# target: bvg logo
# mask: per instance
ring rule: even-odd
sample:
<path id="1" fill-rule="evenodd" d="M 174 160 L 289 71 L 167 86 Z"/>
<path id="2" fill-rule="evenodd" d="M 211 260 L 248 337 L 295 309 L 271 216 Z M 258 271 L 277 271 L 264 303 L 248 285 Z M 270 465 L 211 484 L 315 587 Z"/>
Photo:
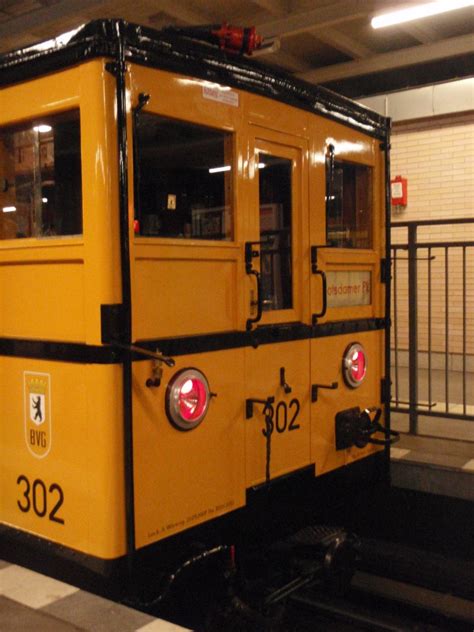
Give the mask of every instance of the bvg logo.
<path id="1" fill-rule="evenodd" d="M 34 456 L 38 458 L 43 458 L 48 454 L 51 448 L 52 432 L 51 407 L 51 384 L 50 375 L 42 373 L 24 372 L 24 407 L 25 429 L 25 436 L 27 447 Z"/>

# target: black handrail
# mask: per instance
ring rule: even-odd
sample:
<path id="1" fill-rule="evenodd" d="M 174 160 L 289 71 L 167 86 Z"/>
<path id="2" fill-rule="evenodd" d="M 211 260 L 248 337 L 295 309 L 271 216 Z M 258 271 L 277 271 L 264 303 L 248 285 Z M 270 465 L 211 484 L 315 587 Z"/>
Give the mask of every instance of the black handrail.
<path id="1" fill-rule="evenodd" d="M 430 241 L 428 236 L 421 242 L 418 238 L 418 227 L 466 225 L 474 225 L 474 218 L 461 218 L 430 220 L 416 220 L 391 223 L 390 229 L 407 229 L 408 239 L 402 243 L 392 244 L 391 249 L 393 254 L 394 300 L 393 326 L 395 349 L 395 399 L 391 405 L 391 411 L 408 413 L 410 420 L 410 433 L 418 434 L 418 416 L 470 420 L 474 420 L 474 415 L 468 410 L 467 377 L 467 347 L 468 327 L 466 294 L 467 286 L 468 255 L 471 262 L 471 253 L 474 246 L 474 240 L 455 239 Z M 403 298 L 397 290 L 397 279 L 400 275 L 400 263 L 407 261 L 407 268 L 409 293 L 408 302 L 408 328 L 409 342 L 407 347 L 409 372 L 409 398 L 407 410 L 402 407 L 403 402 L 399 395 L 398 373 L 399 375 L 398 305 Z M 460 253 L 458 260 L 460 268 L 457 282 L 462 291 L 457 306 L 461 305 L 461 328 L 459 333 L 462 346 L 460 350 L 461 362 L 462 413 L 453 410 L 451 378 L 450 359 L 453 352 L 452 337 L 452 320 L 451 316 L 454 299 L 451 289 L 455 286 L 454 267 L 449 264 L 457 249 Z M 432 322 L 433 303 L 432 294 L 434 286 L 439 287 L 440 281 L 444 287 L 444 298 L 441 309 L 441 315 L 444 311 L 444 349 L 440 348 L 440 353 L 444 355 L 444 406 L 433 402 L 432 375 L 433 366 L 432 357 L 434 352 L 432 346 L 433 327 Z M 425 291 L 417 286 L 418 273 L 423 261 L 427 261 L 427 310 L 423 312 L 427 320 L 427 379 L 428 405 L 419 401 L 418 340 L 418 331 L 420 315 L 418 308 L 418 290 Z M 441 278 L 437 278 L 435 285 L 432 278 L 434 273 L 432 264 L 433 260 L 439 260 Z M 408 257 L 402 258 L 397 256 L 400 251 L 408 252 Z M 427 250 L 427 256 L 420 256 L 420 249 Z"/>

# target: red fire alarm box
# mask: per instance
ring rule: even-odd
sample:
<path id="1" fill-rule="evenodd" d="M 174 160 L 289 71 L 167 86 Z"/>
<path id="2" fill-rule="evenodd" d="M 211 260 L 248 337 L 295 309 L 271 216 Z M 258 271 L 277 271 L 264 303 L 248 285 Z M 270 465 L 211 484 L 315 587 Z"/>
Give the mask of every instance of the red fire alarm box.
<path id="1" fill-rule="evenodd" d="M 401 176 L 397 176 L 391 180 L 391 202 L 392 206 L 407 206 L 407 179 L 401 177 Z"/>

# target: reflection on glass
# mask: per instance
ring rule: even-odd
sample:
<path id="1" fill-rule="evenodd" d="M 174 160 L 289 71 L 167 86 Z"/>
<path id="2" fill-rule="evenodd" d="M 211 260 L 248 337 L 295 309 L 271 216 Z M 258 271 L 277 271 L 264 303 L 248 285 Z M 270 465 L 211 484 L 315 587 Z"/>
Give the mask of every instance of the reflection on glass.
<path id="1" fill-rule="evenodd" d="M 139 234 L 143 236 L 170 237 L 219 240 L 228 240 L 232 238 L 231 194 L 232 170 L 232 135 L 225 132 L 140 111 L 135 117 L 135 211 L 139 226 Z"/>
<path id="2" fill-rule="evenodd" d="M 9 127 L 0 128 L 0 239 L 77 235 L 82 233 L 82 195 L 79 111 L 72 111 Z"/>
<path id="3" fill-rule="evenodd" d="M 260 153 L 259 166 L 260 240 L 264 242 L 260 247 L 263 310 L 277 310 L 292 308 L 292 248 L 291 244 L 292 194 L 291 178 L 292 172 L 292 161 L 288 159 Z"/>
<path id="4" fill-rule="evenodd" d="M 371 167 L 346 162 L 334 161 L 330 157 L 327 162 L 326 210 L 327 218 L 327 243 L 333 247 L 356 248 L 372 248 L 373 187 Z"/>

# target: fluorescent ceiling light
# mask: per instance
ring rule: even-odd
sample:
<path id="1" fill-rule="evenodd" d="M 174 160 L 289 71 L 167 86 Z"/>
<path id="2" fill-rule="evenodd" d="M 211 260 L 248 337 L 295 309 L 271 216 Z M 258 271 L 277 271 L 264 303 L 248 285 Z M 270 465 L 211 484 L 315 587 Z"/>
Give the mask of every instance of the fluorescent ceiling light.
<path id="1" fill-rule="evenodd" d="M 458 9 L 474 6 L 474 0 L 438 0 L 440 1 L 431 2 L 395 11 L 375 17 L 371 20 L 371 24 L 374 29 L 380 28 L 414 20 L 421 18 L 435 15 Z"/>
<path id="2" fill-rule="evenodd" d="M 210 174 L 224 172 L 229 171 L 231 170 L 231 166 L 229 165 L 225 166 L 217 167 L 213 168 L 209 168 L 209 170 L 208 170 Z"/>
<path id="3" fill-rule="evenodd" d="M 231 166 L 230 165 L 226 165 L 226 166 L 217 167 L 213 168 L 209 168 L 208 170 L 210 174 L 224 172 L 230 171 L 231 170 Z M 258 163 L 257 166 L 258 169 L 262 169 L 266 167 L 266 163 Z"/>
<path id="4" fill-rule="evenodd" d="M 2 208 L 2 210 L 4 213 L 15 212 L 17 210 L 15 206 L 6 206 Z"/>
<path id="5" fill-rule="evenodd" d="M 44 124 L 40 124 L 40 125 L 33 127 L 33 129 L 35 132 L 42 133 L 48 133 L 52 131 L 52 127 L 50 125 Z"/>

